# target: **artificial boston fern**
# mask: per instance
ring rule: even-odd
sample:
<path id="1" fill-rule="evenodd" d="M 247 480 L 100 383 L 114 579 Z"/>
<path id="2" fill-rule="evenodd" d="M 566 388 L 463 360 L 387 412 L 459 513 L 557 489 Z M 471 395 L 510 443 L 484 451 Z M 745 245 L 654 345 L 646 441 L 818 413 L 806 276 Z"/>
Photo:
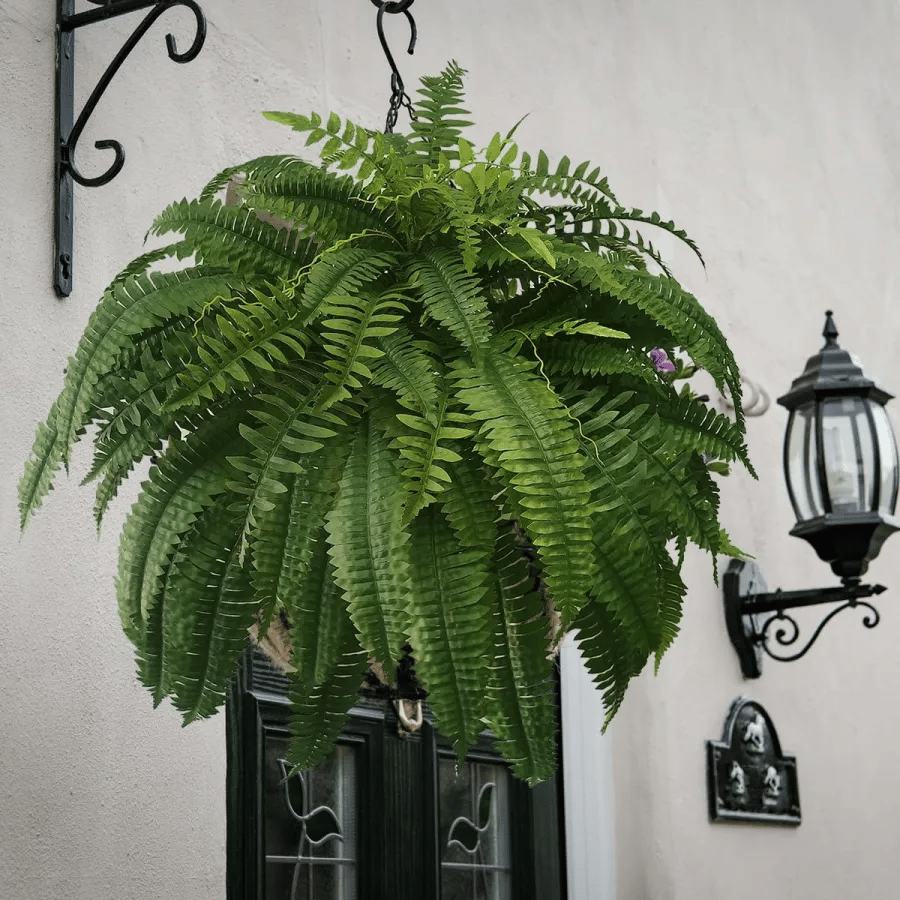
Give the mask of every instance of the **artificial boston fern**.
<path id="1" fill-rule="evenodd" d="M 672 642 L 685 589 L 670 551 L 691 541 L 713 554 L 725 548 L 707 457 L 747 462 L 740 407 L 734 424 L 670 382 L 649 357 L 651 349 L 682 353 L 737 399 L 740 374 L 714 319 L 672 277 L 635 223 L 663 228 L 694 246 L 671 222 L 620 205 L 597 169 L 520 152 L 511 136 L 496 135 L 480 155 L 463 136 L 462 70 L 452 63 L 439 77 L 426 79 L 410 136 L 378 134 L 331 117 L 268 113 L 318 144 L 323 166 L 283 155 L 258 158 L 216 176 L 198 200 L 174 203 L 155 221 L 153 232 L 179 234 L 179 242 L 139 258 L 111 284 L 92 316 L 20 484 L 23 526 L 75 442 L 93 423 L 98 522 L 134 465 L 150 456 L 150 474 L 123 530 L 117 591 L 123 627 L 138 649 L 140 676 L 158 702 L 169 695 L 187 722 L 214 713 L 254 624 L 264 630 L 282 610 L 292 626 L 295 763 L 310 767 L 327 753 L 370 665 L 390 679 L 408 642 L 440 727 L 461 752 L 489 725 L 518 776 L 535 783 L 554 768 L 554 723 L 550 679 L 553 652 L 564 632 L 579 628 L 583 652 L 613 715 L 631 678 Z M 190 261 L 185 269 L 161 273 L 152 267 L 164 257 Z M 238 205 L 224 205 L 216 196 L 229 183 Z"/>

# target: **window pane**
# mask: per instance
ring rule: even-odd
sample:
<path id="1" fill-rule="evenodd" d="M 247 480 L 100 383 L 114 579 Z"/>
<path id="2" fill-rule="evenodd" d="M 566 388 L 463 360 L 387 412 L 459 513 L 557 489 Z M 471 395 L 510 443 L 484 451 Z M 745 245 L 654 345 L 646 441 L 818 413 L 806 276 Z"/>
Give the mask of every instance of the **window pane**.
<path id="1" fill-rule="evenodd" d="M 454 759 L 440 758 L 439 763 L 440 832 L 442 864 L 442 900 L 506 900 L 510 898 L 509 791 L 509 772 L 504 766 L 467 760 L 457 773 Z"/>
<path id="2" fill-rule="evenodd" d="M 289 741 L 286 735 L 267 730 L 265 741 L 264 810 L 267 871 L 266 898 L 271 900 L 353 900 L 356 896 L 356 858 L 357 836 L 356 807 L 356 753 L 353 747 L 338 744 L 327 760 L 314 770 L 287 776 L 291 767 L 287 761 Z"/>

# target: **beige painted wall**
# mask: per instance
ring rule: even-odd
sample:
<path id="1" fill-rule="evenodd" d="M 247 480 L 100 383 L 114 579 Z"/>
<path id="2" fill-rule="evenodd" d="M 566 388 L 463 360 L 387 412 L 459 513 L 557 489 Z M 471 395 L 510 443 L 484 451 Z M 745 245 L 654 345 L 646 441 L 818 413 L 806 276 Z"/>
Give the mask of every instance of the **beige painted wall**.
<path id="1" fill-rule="evenodd" d="M 224 737 L 221 717 L 183 731 L 172 709 L 157 710 L 134 679 L 131 651 L 120 631 L 111 590 L 117 535 L 128 501 L 120 502 L 99 543 L 93 534 L 90 493 L 76 488 L 89 458 L 81 451 L 23 540 L 16 533 L 15 485 L 35 428 L 60 386 L 61 369 L 105 283 L 138 251 L 150 220 L 171 199 L 192 195 L 219 167 L 264 152 L 299 150 L 300 140 L 258 116 L 261 109 L 331 108 L 378 128 L 389 88 L 368 0 L 206 0 L 210 40 L 197 61 L 182 68 L 167 61 L 161 38 L 168 26 L 188 40 L 184 11 L 167 12 L 115 82 L 81 145 L 81 165 L 93 172 L 93 139 L 119 138 L 129 154 L 124 172 L 108 188 L 76 190 L 76 293 L 58 302 L 51 288 L 53 2 L 0 0 L 0 153 L 3 175 L 0 229 L 0 582 L 6 625 L 0 638 L 0 753 L 6 776 L 0 789 L 0 895 L 17 900 L 222 897 L 224 889 Z M 900 202 L 900 5 L 886 0 L 738 4 L 719 0 L 539 3 L 532 0 L 424 0 L 416 5 L 421 44 L 412 60 L 401 53 L 405 23 L 389 22 L 409 84 L 452 57 L 470 69 L 470 99 L 484 137 L 531 112 L 519 133 L 523 144 L 602 163 L 623 200 L 675 216 L 705 250 L 707 272 L 668 241 L 678 271 L 720 319 L 748 376 L 777 396 L 817 348 L 822 310 L 833 305 L 843 340 L 889 388 L 900 388 L 895 362 L 900 311 L 896 256 Z M 894 900 L 900 775 L 895 764 L 898 618 L 892 594 L 884 596 L 882 627 L 869 634 L 849 615 L 830 629 L 810 656 L 793 666 L 768 665 L 759 683 L 743 683 L 726 636 L 707 562 L 691 557 L 684 631 L 656 677 L 643 675 L 605 739 L 596 734 L 600 710 L 579 679 L 574 649 L 567 651 L 567 717 L 571 900 L 745 900 L 763 893 L 774 900 Z M 746 692 L 769 707 L 786 748 L 798 755 L 805 822 L 796 831 L 710 825 L 706 819 L 703 740 L 718 737 L 728 704 Z M 787 532 L 792 522 L 779 470 L 783 411 L 777 408 L 749 424 L 749 442 L 761 482 L 737 475 L 723 484 L 725 519 L 736 541 L 758 557 L 772 586 L 795 588 L 827 583 L 827 569 Z M 79 90 L 86 90 L 128 32 L 124 20 L 79 34 Z M 872 568 L 872 576 L 900 592 L 900 537 Z"/>

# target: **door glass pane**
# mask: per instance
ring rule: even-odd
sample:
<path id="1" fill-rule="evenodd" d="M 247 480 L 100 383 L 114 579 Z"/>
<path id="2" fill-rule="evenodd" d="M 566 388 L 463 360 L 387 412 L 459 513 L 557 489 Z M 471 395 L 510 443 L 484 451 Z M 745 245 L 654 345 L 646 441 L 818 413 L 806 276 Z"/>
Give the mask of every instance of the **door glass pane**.
<path id="1" fill-rule="evenodd" d="M 267 731 L 265 747 L 264 800 L 266 875 L 266 900 L 352 900 L 356 899 L 357 825 L 356 753 L 353 747 L 337 744 L 328 759 L 313 771 L 290 774 L 291 768 L 287 761 L 289 740 L 286 735 Z"/>
<path id="2" fill-rule="evenodd" d="M 467 760 L 457 773 L 456 760 L 441 757 L 439 761 L 439 791 L 442 900 L 511 900 L 509 824 L 509 772 L 504 766 Z"/>

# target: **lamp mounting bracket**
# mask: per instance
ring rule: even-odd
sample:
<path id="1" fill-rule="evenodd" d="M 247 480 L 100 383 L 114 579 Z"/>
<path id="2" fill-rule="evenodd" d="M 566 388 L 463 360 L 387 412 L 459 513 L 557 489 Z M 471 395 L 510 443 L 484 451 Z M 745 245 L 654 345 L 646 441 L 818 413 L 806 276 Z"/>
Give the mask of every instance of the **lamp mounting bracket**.
<path id="1" fill-rule="evenodd" d="M 863 617 L 864 627 L 875 628 L 881 619 L 878 610 L 865 600 L 887 590 L 883 585 L 860 584 L 858 579 L 846 579 L 840 587 L 768 592 L 759 567 L 753 561 L 732 559 L 723 577 L 724 610 L 729 637 L 738 655 L 743 675 L 749 679 L 761 676 L 762 653 L 782 662 L 794 661 L 805 655 L 831 620 L 844 610 L 862 607 L 869 611 Z M 799 650 L 782 654 L 769 643 L 772 637 L 779 647 L 793 648 L 800 638 L 800 625 L 786 610 L 827 603 L 838 604 L 827 613 Z"/>
<path id="2" fill-rule="evenodd" d="M 184 52 L 179 52 L 173 34 L 166 34 L 166 45 L 169 58 L 178 63 L 189 63 L 199 54 L 205 41 L 207 28 L 205 16 L 196 0 L 87 0 L 97 8 L 76 13 L 76 0 L 57 0 L 57 16 L 55 169 L 56 175 L 54 282 L 58 296 L 67 297 L 72 291 L 73 263 L 74 182 L 86 187 L 97 187 L 109 183 L 121 170 L 126 158 L 120 141 L 108 139 L 95 141 L 96 149 L 113 151 L 114 157 L 104 173 L 94 176 L 83 175 L 75 161 L 75 152 L 80 137 L 101 98 L 127 57 L 160 16 L 173 7 L 184 7 L 193 13 L 196 21 L 196 33 L 192 43 Z M 149 11 L 103 73 L 76 119 L 74 105 L 75 53 L 75 33 L 79 29 L 123 15 L 145 9 Z"/>

